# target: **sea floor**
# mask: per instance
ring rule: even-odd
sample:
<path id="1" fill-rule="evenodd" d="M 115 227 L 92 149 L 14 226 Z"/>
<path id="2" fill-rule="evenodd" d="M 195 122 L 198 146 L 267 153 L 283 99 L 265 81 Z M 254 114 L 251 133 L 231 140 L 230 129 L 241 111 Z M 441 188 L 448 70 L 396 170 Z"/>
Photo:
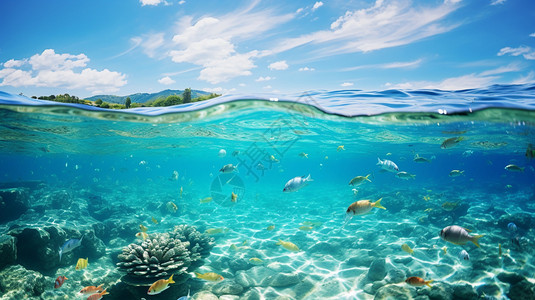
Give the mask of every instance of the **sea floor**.
<path id="1" fill-rule="evenodd" d="M 18 191 L 27 199 L 28 208 L 17 218 L 1 225 L 2 240 L 15 236 L 16 257 L 0 265 L 0 299 L 86 299 L 78 293 L 83 286 L 104 284 L 110 293 L 102 299 L 122 299 L 121 274 L 115 265 L 122 248 L 137 240 L 135 236 L 141 223 L 148 228 L 147 233 L 165 232 L 180 224 L 193 225 L 201 232 L 214 228 L 215 248 L 196 273 L 214 272 L 225 277 L 221 282 L 210 282 L 192 277 L 180 287 L 173 287 L 156 296 L 145 295 L 145 299 L 176 299 L 191 290 L 191 299 L 478 299 L 534 299 L 535 277 L 535 191 L 527 187 L 491 193 L 484 189 L 460 189 L 439 187 L 398 189 L 385 192 L 371 187 L 361 194 L 336 197 L 337 189 L 325 190 L 314 199 L 305 191 L 284 195 L 249 191 L 247 198 L 231 206 L 222 206 L 215 202 L 199 203 L 210 194 L 187 190 L 180 196 L 158 188 L 156 184 L 143 187 L 63 189 L 42 184 L 31 188 L 2 189 L 3 193 Z M 442 241 L 437 233 L 448 225 L 458 225 L 471 230 L 471 234 L 483 234 L 479 249 L 475 244 L 456 245 Z M 387 210 L 373 209 L 370 214 L 353 217 L 344 227 L 345 210 L 353 201 L 364 199 L 375 201 L 380 198 Z M 83 235 L 86 242 L 58 262 L 56 249 L 52 246 Z M 411 275 L 431 280 L 430 286 L 414 287 L 404 282 Z M 277 244 L 279 240 L 293 242 L 301 251 L 290 251 Z M 75 270 L 76 260 L 89 257 L 88 268 L 79 271 Z M 63 275 L 69 279 L 58 289 L 54 289 L 55 277 Z M 169 211 L 165 205 L 173 200 L 179 208 L 176 212 Z M 471 257 L 467 261 L 458 255 L 464 248 Z M 513 233 L 506 227 L 512 221 L 519 230 Z M 411 254 L 401 249 L 404 243 L 415 251 Z M 0 247 L 3 258 L 10 251 Z M 159 223 L 150 222 L 153 216 Z"/>

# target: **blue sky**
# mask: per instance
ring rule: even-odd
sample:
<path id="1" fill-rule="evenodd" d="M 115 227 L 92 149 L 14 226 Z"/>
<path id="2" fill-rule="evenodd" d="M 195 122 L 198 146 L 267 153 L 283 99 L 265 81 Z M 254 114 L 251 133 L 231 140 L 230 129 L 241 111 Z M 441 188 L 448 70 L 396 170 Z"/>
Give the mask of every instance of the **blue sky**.
<path id="1" fill-rule="evenodd" d="M 0 3 L 0 90 L 34 96 L 67 93 L 81 97 L 103 94 L 125 95 L 140 92 L 155 92 L 166 89 L 183 89 L 187 87 L 221 93 L 295 93 L 307 90 L 328 90 L 351 89 L 371 90 L 435 88 L 449 90 L 483 87 L 495 84 L 513 84 L 535 82 L 535 0 L 467 0 L 417 1 L 403 0 L 245 1 L 141 0 L 135 1 L 7 0 Z"/>

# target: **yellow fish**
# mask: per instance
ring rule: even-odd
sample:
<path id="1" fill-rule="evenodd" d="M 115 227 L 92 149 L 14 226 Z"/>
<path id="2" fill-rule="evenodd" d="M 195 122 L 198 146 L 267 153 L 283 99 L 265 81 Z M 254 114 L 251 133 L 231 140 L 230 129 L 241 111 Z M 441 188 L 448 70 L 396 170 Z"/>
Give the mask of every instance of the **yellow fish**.
<path id="1" fill-rule="evenodd" d="M 442 204 L 442 208 L 447 211 L 452 211 L 458 207 L 459 205 L 459 201 L 455 202 L 445 202 Z"/>
<path id="2" fill-rule="evenodd" d="M 270 160 L 277 163 L 278 162 L 280 161 L 274 157 L 276 156 L 272 155 L 270 156 Z"/>
<path id="3" fill-rule="evenodd" d="M 170 201 L 168 203 L 167 201 L 166 207 L 169 212 L 174 213 L 178 210 L 178 208 L 176 204 Z"/>
<path id="4" fill-rule="evenodd" d="M 429 201 L 430 199 L 430 197 L 428 196 L 423 196 L 423 200 L 425 201 Z"/>
<path id="5" fill-rule="evenodd" d="M 303 152 L 302 152 L 298 155 L 301 157 L 308 158 L 308 154 Z"/>
<path id="6" fill-rule="evenodd" d="M 224 279 L 223 276 L 220 275 L 216 273 L 210 272 L 205 273 L 203 274 L 196 272 L 195 273 L 196 277 L 202 279 L 209 281 L 220 281 Z"/>
<path id="7" fill-rule="evenodd" d="M 300 225 L 299 230 L 306 231 L 310 231 L 314 229 L 314 227 L 310 226 L 301 226 Z"/>
<path id="8" fill-rule="evenodd" d="M 250 258 L 249 261 L 254 264 L 256 265 L 260 265 L 264 264 L 264 261 L 258 258 L 254 257 L 252 258 Z"/>
<path id="9" fill-rule="evenodd" d="M 279 239 L 279 240 L 276 244 L 276 245 L 280 245 L 287 250 L 294 252 L 297 252 L 302 251 L 298 248 L 299 247 L 291 242 L 283 241 Z"/>
<path id="10" fill-rule="evenodd" d="M 158 220 L 153 217 L 151 217 L 151 219 L 154 224 L 158 224 Z"/>
<path id="11" fill-rule="evenodd" d="M 173 275 L 171 275 L 169 279 L 162 279 L 155 282 L 149 287 L 147 294 L 150 295 L 155 295 L 160 293 L 169 288 L 169 284 L 174 283 L 175 283 L 173 280 Z"/>
<path id="12" fill-rule="evenodd" d="M 349 185 L 357 186 L 361 184 L 366 182 L 366 181 L 370 182 L 372 181 L 368 178 L 371 174 L 366 175 L 368 176 L 357 176 L 350 180 Z"/>
<path id="13" fill-rule="evenodd" d="M 205 197 L 207 198 L 200 199 L 200 203 L 208 203 L 212 201 L 212 197 Z"/>
<path id="14" fill-rule="evenodd" d="M 83 258 L 79 258 L 76 265 L 75 270 L 81 270 L 86 268 L 88 264 L 88 258 L 84 259 Z"/>
<path id="15" fill-rule="evenodd" d="M 328 158 L 328 156 L 326 156 L 323 158 L 327 160 Z"/>
<path id="16" fill-rule="evenodd" d="M 402 250 L 412 255 L 414 254 L 414 251 L 408 244 L 404 243 L 401 247 Z"/>
<path id="17" fill-rule="evenodd" d="M 205 233 L 209 235 L 213 235 L 222 233 L 226 233 L 230 230 L 227 228 L 211 228 L 206 230 L 205 229 Z"/>
<path id="18" fill-rule="evenodd" d="M 275 229 L 275 225 L 271 225 L 267 227 L 266 230 L 271 231 Z"/>
<path id="19" fill-rule="evenodd" d="M 145 232 L 149 229 L 142 224 L 140 224 L 139 227 L 142 232 Z"/>
<path id="20" fill-rule="evenodd" d="M 182 198 L 183 191 L 183 187 L 181 185 L 180 189 L 179 198 Z"/>
<path id="21" fill-rule="evenodd" d="M 307 220 L 302 223 L 304 225 L 310 226 L 317 227 L 321 226 L 323 223 L 319 221 L 311 221 Z"/>
<path id="22" fill-rule="evenodd" d="M 148 234 L 145 232 L 138 232 L 136 235 L 136 237 L 142 239 L 142 240 L 146 240 L 148 238 Z"/>
<path id="23" fill-rule="evenodd" d="M 429 212 L 433 210 L 432 208 L 428 208 L 423 211 L 425 212 Z"/>
<path id="24" fill-rule="evenodd" d="M 366 214 L 372 210 L 372 208 L 374 208 L 387 209 L 380 204 L 382 198 L 381 198 L 374 202 L 369 201 L 371 200 L 361 200 L 357 201 L 350 205 L 346 211 L 347 216 L 356 215 L 361 215 Z"/>
<path id="25" fill-rule="evenodd" d="M 337 151 L 339 152 L 345 150 L 344 145 L 341 145 L 337 147 Z"/>
<path id="26" fill-rule="evenodd" d="M 233 192 L 232 191 L 231 198 L 231 202 L 236 203 L 238 198 L 237 194 L 236 194 Z"/>
<path id="27" fill-rule="evenodd" d="M 232 244 L 230 247 L 230 249 L 237 252 L 239 251 L 243 251 L 251 248 L 248 246 L 236 246 L 236 244 Z"/>
<path id="28" fill-rule="evenodd" d="M 447 253 L 447 247 L 445 246 L 441 248 L 443 251 L 444 255 L 448 254 Z"/>

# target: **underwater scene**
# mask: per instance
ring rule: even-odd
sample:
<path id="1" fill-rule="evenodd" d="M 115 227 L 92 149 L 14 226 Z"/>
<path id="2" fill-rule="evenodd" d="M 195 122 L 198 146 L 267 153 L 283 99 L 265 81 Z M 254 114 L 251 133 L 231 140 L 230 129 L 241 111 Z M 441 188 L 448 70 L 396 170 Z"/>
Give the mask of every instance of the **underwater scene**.
<path id="1" fill-rule="evenodd" d="M 313 91 L 297 95 L 251 95 L 225 96 L 186 105 L 115 110 L 38 100 L 0 92 L 0 299 L 208 299 L 212 300 L 257 299 L 535 299 L 535 85 L 495 85 L 488 88 L 447 92 L 438 90 L 393 90 L 370 92 L 355 90 Z"/>

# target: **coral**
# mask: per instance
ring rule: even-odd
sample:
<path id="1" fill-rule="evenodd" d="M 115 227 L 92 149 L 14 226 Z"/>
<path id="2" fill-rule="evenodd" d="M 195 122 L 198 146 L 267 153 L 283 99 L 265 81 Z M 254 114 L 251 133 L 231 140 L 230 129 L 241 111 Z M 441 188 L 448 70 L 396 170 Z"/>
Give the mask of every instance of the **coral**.
<path id="1" fill-rule="evenodd" d="M 3 299 L 29 299 L 30 297 L 39 296 L 45 291 L 47 284 L 50 285 L 45 276 L 37 272 L 28 270 L 20 265 L 14 265 L 6 268 L 0 272 L 0 296 L 3 295 Z"/>
<path id="2" fill-rule="evenodd" d="M 199 254 L 201 259 L 203 259 L 210 255 L 210 252 L 214 246 L 214 239 L 198 231 L 195 227 L 187 225 L 179 225 L 175 226 L 174 230 L 171 234 L 176 238 L 182 241 L 187 241 L 190 243 L 188 249 L 194 255 Z"/>
<path id="3" fill-rule="evenodd" d="M 7 265 L 11 264 L 15 262 L 17 258 L 17 254 L 16 241 L 15 237 L 14 237 L 7 235 L 3 235 L 1 236 L 0 237 L 0 270 L 4 268 Z"/>

